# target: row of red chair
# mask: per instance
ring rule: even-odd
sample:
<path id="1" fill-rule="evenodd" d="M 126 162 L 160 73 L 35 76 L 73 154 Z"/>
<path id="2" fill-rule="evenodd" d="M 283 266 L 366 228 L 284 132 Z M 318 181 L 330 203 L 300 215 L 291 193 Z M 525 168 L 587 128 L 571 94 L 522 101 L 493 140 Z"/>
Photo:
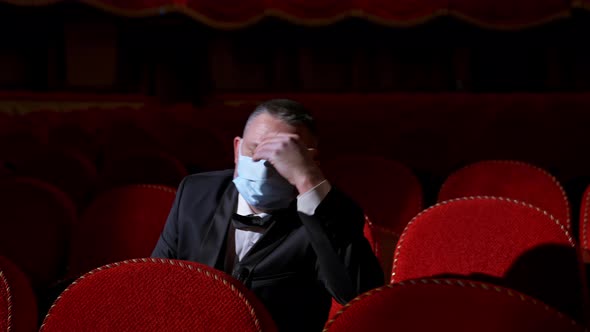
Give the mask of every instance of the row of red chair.
<path id="1" fill-rule="evenodd" d="M 376 252 L 381 261 L 386 272 L 391 270 L 391 254 L 400 235 L 410 220 L 423 209 L 421 184 L 411 170 L 397 162 L 376 156 L 350 156 L 341 158 L 334 158 L 323 164 L 327 175 L 339 186 L 353 197 L 364 209 L 371 222 L 370 227 L 377 244 Z M 529 203 L 547 211 L 563 223 L 564 227 L 571 233 L 570 209 L 568 200 L 562 187 L 554 177 L 542 169 L 525 163 L 512 161 L 485 161 L 470 165 L 450 175 L 442 186 L 438 196 L 439 202 L 462 197 L 477 196 L 493 196 L 509 198 Z"/>
<path id="2" fill-rule="evenodd" d="M 231 166 L 232 156 L 231 151 L 232 147 L 231 139 L 242 131 L 234 129 L 228 134 L 224 129 L 213 125 L 210 120 L 205 120 L 205 112 L 201 113 L 192 108 L 186 111 L 176 111 L 172 108 L 162 108 L 130 109 L 92 109 L 66 112 L 44 111 L 32 112 L 24 115 L 0 116 L 0 125 L 2 136 L 0 143 L 0 156 L 19 159 L 31 153 L 44 150 L 47 146 L 63 148 L 79 152 L 92 161 L 98 161 L 105 156 L 123 153 L 130 149 L 155 149 L 164 151 L 194 169 L 209 170 Z"/>
<path id="3" fill-rule="evenodd" d="M 229 275 L 197 263 L 158 259 L 136 259 L 105 265 L 82 276 L 59 296 L 44 319 L 40 331 L 79 331 L 90 330 L 113 331 L 161 330 L 170 331 L 244 331 L 271 332 L 277 329 L 268 311 L 250 291 Z M 584 327 L 541 301 L 512 289 L 489 283 L 452 278 L 448 279 L 414 279 L 371 290 L 354 299 L 325 324 L 324 332 L 389 331 L 393 329 L 403 331 L 496 331 L 517 332 L 557 331 L 564 332 L 585 331 Z M 6 260 L 0 258 L 0 329 L 12 331 L 36 331 L 34 298 L 25 278 Z"/>
<path id="4" fill-rule="evenodd" d="M 408 222 L 422 209 L 422 193 L 420 183 L 410 170 L 397 162 L 378 157 L 359 156 L 334 159 L 324 165 L 333 181 L 350 194 L 363 206 L 370 222 L 366 224 L 365 234 L 371 234 L 370 240 L 387 276 L 392 269 L 392 262 L 397 262 L 393 254 L 403 230 L 408 226 Z M 438 195 L 439 202 L 470 196 L 497 196 L 525 202 L 548 211 L 543 213 L 555 215 L 567 237 L 571 237 L 570 209 L 568 200 L 563 189 L 556 179 L 544 170 L 522 162 L 506 161 L 486 161 L 467 166 L 448 177 Z M 575 251 L 569 253 L 570 275 L 580 271 L 576 263 Z M 416 250 L 421 251 L 428 257 L 438 257 L 435 252 L 424 250 L 418 240 Z M 575 286 L 568 294 L 578 291 L 582 294 L 580 283 L 568 283 Z M 332 308 L 331 317 L 339 310 L 340 306 L 334 302 Z M 450 243 L 457 243 L 469 249 L 473 246 L 449 239 Z M 481 236 L 488 237 L 494 242 L 495 237 L 484 231 Z M 514 254 L 524 254 L 524 251 L 514 248 Z M 452 259 L 462 260 L 454 251 Z M 578 302 L 574 307 L 577 315 L 580 307 Z M 419 277 L 428 277 L 433 275 L 426 273 Z M 560 271 L 559 265 L 551 271 Z M 454 271 L 462 275 L 466 271 Z M 417 264 L 412 260 L 409 265 Z M 491 249 L 488 254 L 495 253 Z M 512 233 L 515 237 L 520 234 Z M 464 213 L 461 209 L 458 214 Z M 504 254 L 500 249 L 499 254 Z"/>
<path id="5" fill-rule="evenodd" d="M 386 274 L 391 271 L 392 253 L 398 238 L 410 219 L 422 209 L 422 192 L 419 182 L 409 169 L 393 161 L 377 157 L 349 157 L 331 160 L 324 165 L 326 172 L 334 181 L 357 200 L 366 211 L 368 219 L 366 234 L 373 239 L 375 252 L 382 263 Z M 570 231 L 568 203 L 562 188 L 552 176 L 541 170 L 526 164 L 513 162 L 483 162 L 468 167 L 453 174 L 443 186 L 440 195 L 441 199 L 474 195 L 491 195 L 521 200 L 543 208 L 556 215 L 560 215 L 564 226 Z M 69 193 L 76 192 L 76 185 L 85 186 L 89 182 L 84 182 L 82 176 L 76 179 L 74 167 L 58 167 L 67 163 L 54 165 L 37 163 L 38 170 L 46 170 L 45 174 L 37 172 L 38 177 L 57 184 L 60 188 Z M 121 166 L 128 174 L 136 173 L 141 175 L 142 164 L 151 165 L 147 160 L 139 158 L 137 164 L 129 164 L 129 167 Z M 171 171 L 164 173 L 162 178 L 170 174 L 178 181 L 184 174 Z M 31 199 L 23 196 L 22 201 L 28 204 Z M 17 202 L 19 198 L 12 196 L 13 201 Z M 34 171 L 24 174 L 35 175 Z M 16 202 L 10 206 L 20 206 Z M 82 194 L 87 191 L 79 190 Z M 56 173 L 51 173 L 52 168 Z M 581 232 L 582 236 L 587 233 Z"/>
<path id="6" fill-rule="evenodd" d="M 452 262 L 466 263 L 466 262 L 475 263 L 475 266 L 469 266 L 469 272 L 459 269 L 457 269 L 446 261 L 439 261 L 437 257 L 436 263 L 441 263 L 442 269 L 439 274 L 451 273 L 458 274 L 462 276 L 474 273 L 486 273 L 485 278 L 500 278 L 504 277 L 502 268 L 507 269 L 508 262 L 512 263 L 516 254 L 525 254 L 527 249 L 534 248 L 534 244 L 539 244 L 548 243 L 557 247 L 549 247 L 547 251 L 540 250 L 540 252 L 533 255 L 527 260 L 525 260 L 525 265 L 516 269 L 517 273 L 519 269 L 527 271 L 528 275 L 522 275 L 516 274 L 516 279 L 507 279 L 511 282 L 520 282 L 513 285 L 525 287 L 524 291 L 531 292 L 541 298 L 567 312 L 573 315 L 579 315 L 579 303 L 574 294 L 583 294 L 575 278 L 571 277 L 576 275 L 576 260 L 575 251 L 573 257 L 571 251 L 563 248 L 563 242 L 559 242 L 559 237 L 553 238 L 554 243 L 549 240 L 545 240 L 537 234 L 543 228 L 538 228 L 544 224 L 539 223 L 543 215 L 553 222 L 545 225 L 554 225 L 564 234 L 568 234 L 565 228 L 558 221 L 539 209 L 531 206 L 504 199 L 505 200 L 494 200 L 499 202 L 508 203 L 517 206 L 519 204 L 537 212 L 536 215 L 530 216 L 531 211 L 528 211 L 529 216 L 521 211 L 514 216 L 515 211 L 513 206 L 506 210 L 507 214 L 503 215 L 498 211 L 503 211 L 501 206 L 492 206 L 492 208 L 485 209 L 480 206 L 474 210 L 479 213 L 472 217 L 469 213 L 470 206 L 455 209 L 455 216 L 451 215 L 450 220 L 455 221 L 460 217 L 467 221 L 461 226 L 449 228 L 448 233 L 448 239 L 438 244 L 444 248 L 448 249 L 450 242 L 452 245 L 454 239 L 463 232 L 468 231 L 476 231 L 476 233 L 467 233 L 460 237 L 461 241 L 455 241 L 466 251 L 457 253 L 457 250 L 450 250 L 455 256 L 446 256 L 443 250 L 430 252 L 426 251 L 423 246 L 425 241 L 426 236 L 417 236 L 418 240 L 414 241 L 414 245 L 420 247 L 415 250 L 419 253 L 425 253 L 425 258 L 432 258 L 442 254 L 443 258 L 447 257 Z M 170 199 L 167 206 L 162 207 L 161 214 L 158 218 L 160 221 L 159 227 L 155 227 L 155 230 L 152 235 L 153 239 L 146 241 L 144 236 L 134 237 L 129 238 L 129 233 L 137 232 L 139 227 L 135 225 L 126 231 L 124 230 L 120 232 L 121 228 L 130 218 L 122 214 L 120 220 L 116 220 L 112 223 L 113 228 L 105 232 L 105 239 L 115 239 L 115 241 L 101 241 L 89 247 L 95 249 L 96 251 L 87 255 L 81 254 L 82 260 L 88 260 L 88 258 L 96 259 L 95 255 L 105 254 L 104 249 L 107 245 L 117 249 L 114 254 L 126 255 L 130 253 L 124 246 L 129 246 L 129 242 L 134 243 L 142 243 L 144 247 L 145 252 L 149 253 L 152 247 L 149 243 L 156 240 L 172 200 L 173 196 L 173 190 L 170 190 L 172 195 L 168 195 Z M 491 238 L 496 246 L 503 239 L 507 241 L 504 245 L 504 247 L 500 246 L 500 250 L 494 247 L 489 247 L 487 251 L 483 250 L 475 251 L 477 253 L 484 252 L 491 256 L 484 259 L 479 256 L 472 262 L 466 258 L 468 253 L 473 253 L 473 248 L 480 244 L 477 239 L 487 239 Z M 95 232 L 104 226 L 104 221 L 111 219 L 112 215 L 108 216 L 100 216 L 96 218 L 97 223 L 83 223 L 80 225 L 90 225 L 90 227 L 86 227 L 88 238 L 102 239 Z M 110 202 L 116 206 L 104 210 L 111 211 L 109 212 L 118 211 L 121 215 L 121 211 L 133 210 L 133 206 L 126 202 L 120 197 L 115 196 Z M 513 237 L 523 236 L 524 235 L 532 235 L 532 239 L 539 242 L 528 243 L 523 247 L 514 246 Z M 535 293 L 537 291 L 555 290 L 555 281 L 563 281 L 556 284 L 559 285 L 566 285 L 574 287 L 570 289 L 557 288 L 558 298 L 553 298 L 555 294 Z M 145 211 L 145 203 L 150 201 L 144 198 L 136 200 L 142 204 L 138 206 L 136 211 L 131 214 L 131 220 L 139 211 Z M 535 284 L 540 287 L 531 289 L 531 280 L 535 280 L 538 274 L 533 272 L 536 272 L 550 278 L 539 280 L 540 284 Z M 414 225 L 416 220 L 438 208 L 455 202 L 446 203 L 431 209 L 418 216 L 410 225 Z M 500 270 L 495 270 L 489 271 L 484 269 L 489 267 L 490 262 L 496 263 L 500 266 Z M 434 234 L 434 238 L 440 240 L 444 234 L 440 229 L 435 228 Z M 407 245 L 406 233 L 415 228 L 407 227 L 402 237 L 405 249 Z M 88 239 L 83 236 L 75 237 L 81 239 L 82 247 L 74 252 L 83 252 L 83 247 Z M 505 223 L 514 219 L 530 227 L 515 227 L 520 224 Z M 423 266 L 415 263 L 416 257 L 411 257 L 409 267 Z M 105 257 L 105 262 L 118 260 L 121 256 Z M 432 276 L 431 271 L 418 271 L 423 276 Z M 498 228 L 497 233 L 489 232 L 490 225 Z M 499 234 L 503 236 L 507 234 L 514 234 L 505 238 L 497 236 L 491 236 L 491 234 Z M 432 222 L 426 222 L 426 234 L 428 234 L 428 227 L 432 227 Z M 485 262 L 484 268 L 478 268 L 477 263 L 482 261 Z M 494 255 L 499 255 L 505 259 L 505 261 L 498 261 Z M 120 242 L 117 242 L 116 233 L 127 235 L 119 238 Z M 498 224 L 495 218 L 499 218 L 505 224 Z M 472 222 L 470 218 L 483 223 L 482 225 Z M 545 231 L 544 235 L 556 235 L 549 231 Z M 539 270 L 540 267 L 547 268 L 552 274 L 544 270 Z M 92 217 L 98 214 L 96 212 L 89 212 Z M 573 240 L 568 238 L 569 244 L 573 246 Z M 400 261 L 396 250 L 396 257 L 395 262 Z M 556 262 L 565 264 L 563 265 L 548 264 Z M 474 242 L 466 245 L 466 239 Z M 443 217 L 433 219 L 440 222 Z M 96 211 L 101 211 L 105 204 L 97 206 L 103 206 Z M 505 256 L 507 252 L 513 255 L 509 257 Z M 547 257 L 553 258 L 551 262 L 547 261 Z M 146 215 L 152 216 L 154 212 L 150 212 Z M 456 202 L 463 202 L 468 200 L 463 199 Z M 137 256 L 144 256 L 138 251 Z M 452 223 L 444 223 L 442 224 L 447 226 Z M 398 252 L 401 247 L 401 242 L 398 248 Z M 558 271 L 557 278 L 554 274 Z M 433 264 L 425 264 L 429 267 Z M 558 277 L 564 277 L 564 281 Z M 108 232 L 112 230 L 114 234 Z M 540 260 L 543 264 L 538 264 Z M 83 267 L 81 272 L 85 272 Z M 147 224 L 143 221 L 142 225 Z M 489 250 L 494 248 L 496 251 Z M 535 261 L 538 265 L 534 265 Z M 493 199 L 486 199 L 493 201 Z"/>
<path id="7" fill-rule="evenodd" d="M 59 274 L 59 270 L 63 269 L 64 262 L 60 261 L 59 257 L 63 257 L 65 248 L 64 250 L 63 246 L 50 245 L 52 244 L 47 245 L 47 241 L 44 242 L 36 240 L 34 241 L 20 241 L 19 243 L 23 244 L 27 244 L 23 252 L 13 250 L 16 246 L 14 240 L 19 238 L 11 236 L 13 232 L 6 232 L 8 238 L 6 242 L 7 252 L 11 252 L 10 253 L 9 257 L 13 257 L 17 255 L 21 255 L 26 256 L 27 252 L 32 256 L 36 250 L 43 250 L 47 253 L 52 251 L 43 249 L 48 247 L 57 248 L 53 251 L 58 253 L 54 256 L 58 258 L 53 260 L 54 264 L 51 266 L 46 262 L 51 262 L 51 260 L 45 259 L 44 269 L 40 269 L 45 271 L 53 269 L 55 270 L 48 274 L 54 277 Z M 392 242 L 390 239 L 377 238 L 374 247 L 380 258 L 383 263 L 387 264 L 391 264 L 392 260 L 388 259 L 386 255 L 392 256 L 393 250 L 382 250 L 388 246 L 393 247 L 395 244 L 395 237 Z M 555 186 L 556 182 L 549 176 L 541 171 L 537 169 L 524 164 L 517 163 L 495 162 L 490 164 L 499 165 L 504 168 L 507 166 L 511 166 L 507 168 L 527 169 L 537 174 L 544 174 L 542 175 L 551 179 L 550 184 Z M 107 257 L 102 260 L 86 260 L 87 262 L 91 262 L 90 265 L 79 269 L 80 270 L 73 269 L 73 275 L 78 275 L 76 274 L 82 273 L 93 267 L 106 263 L 118 260 L 116 257 Z M 155 239 L 157 239 L 157 235 L 161 229 L 161 225 L 162 225 L 170 205 L 170 202 L 161 208 L 161 212 L 162 216 L 156 224 L 156 226 L 152 228 L 153 238 L 154 240 L 143 242 L 145 243 L 149 243 L 153 241 L 155 243 Z M 144 253 L 146 254 L 141 254 L 141 252 L 134 253 L 134 255 L 129 256 L 129 250 L 124 250 L 124 248 L 119 248 L 118 246 L 114 246 L 114 253 L 120 253 L 123 255 L 118 258 L 121 259 L 144 256 L 148 254 L 152 245 L 145 245 Z M 92 241 L 88 241 L 82 236 L 77 235 L 72 237 L 75 239 L 83 239 L 80 243 L 84 244 L 81 248 L 70 252 L 80 252 L 84 253 L 83 249 L 85 244 L 89 248 L 94 248 L 98 253 L 107 252 L 100 247 L 100 243 L 96 243 L 92 245 Z M 378 174 L 375 170 L 379 168 L 373 166 L 379 164 L 374 161 L 370 163 L 365 162 L 364 165 L 369 165 L 369 169 L 364 172 L 358 174 L 369 174 L 375 176 L 372 183 L 376 183 L 385 184 L 386 187 L 388 184 L 379 179 Z M 371 230 L 378 229 L 376 230 L 382 229 L 387 230 L 380 233 L 382 234 L 395 234 L 391 229 L 391 225 L 386 224 L 382 227 L 377 227 L 373 224 L 369 223 L 369 229 Z M 34 275 L 39 272 L 34 271 L 34 266 L 41 266 L 44 264 L 28 263 L 32 265 L 24 268 L 27 272 L 31 272 L 33 276 Z M 363 198 L 361 195 L 358 200 L 365 208 L 370 215 L 371 209 L 366 206 L 372 202 L 366 199 L 363 202 Z M 402 187 L 403 181 L 398 180 L 388 183 L 392 186 L 396 186 L 397 191 L 395 192 L 400 192 Z M 126 239 L 133 236 L 133 226 L 130 230 L 122 232 L 121 238 Z M 36 281 L 35 285 L 37 286 L 40 278 L 40 283 L 43 285 L 47 285 L 49 279 L 41 280 L 44 278 L 36 277 L 32 277 Z M 548 190 L 540 190 L 532 191 L 520 190 L 526 194 L 533 193 L 542 193 Z M 342 165 L 348 165 L 352 166 L 355 165 L 351 162 L 343 162 L 336 164 L 341 166 L 341 169 L 345 169 Z M 60 226 L 55 229 L 52 229 L 53 233 L 63 231 L 63 226 Z M 117 230 L 121 225 L 113 222 L 113 226 L 112 230 Z M 381 204 L 381 207 L 385 206 L 390 207 L 394 205 L 388 203 L 386 201 Z M 517 179 L 527 178 L 526 173 L 521 176 L 514 178 Z M 511 186 L 503 186 L 507 188 L 500 188 L 500 190 L 504 190 L 512 188 Z M 51 236 L 48 239 L 51 244 L 51 241 L 55 240 L 55 237 Z M 407 179 L 409 174 L 411 180 L 411 172 L 405 174 Z M 465 169 L 471 170 L 477 167 L 474 166 Z M 19 204 L 11 204 L 11 206 L 19 207 Z M 488 186 L 496 184 L 493 180 Z M 357 167 L 351 168 L 357 170 L 363 168 Z M 127 217 L 121 218 L 121 220 L 129 219 L 128 215 Z M 385 168 L 384 166 L 383 170 L 386 171 L 392 168 Z M 441 190 L 441 193 L 444 192 L 446 186 L 443 186 L 443 190 Z M 521 186 L 521 187 L 527 189 L 526 184 Z M 456 178 L 455 176 L 451 176 L 449 180 Z M 493 173 L 488 168 L 488 174 Z M 23 259 L 31 262 L 35 261 L 28 259 Z M 326 169 L 330 169 L 329 165 L 326 165 Z M 408 187 L 412 188 L 411 181 Z M 503 196 L 509 196 L 513 193 L 510 193 Z M 62 243 L 66 243 L 66 241 L 57 241 Z M 385 197 L 385 195 L 381 195 L 381 199 Z M 26 223 L 22 223 L 22 225 L 30 225 Z M 139 207 L 138 210 L 141 211 L 142 207 Z M 19 212 L 13 213 L 15 216 Z M 87 233 L 92 234 L 92 230 Z M 389 271 L 386 267 L 385 272 Z M 516 186 L 514 187 L 518 189 L 520 187 Z M 28 201 L 27 199 L 23 199 L 23 201 Z M 86 223 L 82 223 L 81 225 L 86 225 Z M 94 225 L 95 229 L 100 229 L 95 226 Z M 50 231 L 46 234 L 52 234 Z M 75 266 L 75 264 L 70 264 L 71 266 Z M 395 164 L 394 162 L 390 162 L 391 164 Z M 567 204 L 567 200 L 564 200 L 566 204 Z M 68 208 L 64 210 L 72 210 Z M 482 186 L 481 185 L 482 189 L 486 186 Z M 376 232 L 373 231 L 373 236 Z M 110 209 L 106 211 L 113 211 Z M 420 197 L 418 194 L 418 200 Z M 16 199 L 16 196 L 12 197 Z M 60 225 L 57 222 L 56 225 Z M 389 233 L 385 232 L 389 230 Z M 113 237 L 113 234 L 109 235 Z M 403 175 L 401 178 L 404 179 Z M 359 182 L 362 183 L 367 183 L 365 182 Z M 10 251 L 12 247 L 12 252 Z M 60 236 L 63 238 L 63 235 Z M 513 182 L 517 182 L 516 180 Z M 59 236 L 55 236 L 59 238 Z M 57 272 L 55 269 L 57 268 Z M 117 220 L 116 218 L 113 219 Z M 93 257 L 92 255 L 89 256 Z"/>
<path id="8" fill-rule="evenodd" d="M 167 185 L 175 188 L 188 173 L 183 164 L 172 156 L 162 151 L 150 149 L 136 150 L 129 150 L 124 153 L 114 154 L 105 159 L 100 170 L 86 157 L 78 152 L 71 150 L 56 149 L 35 154 L 31 154 L 26 157 L 3 164 L 6 170 L 0 177 L 15 176 L 30 177 L 42 180 L 51 184 L 68 194 L 80 211 L 86 207 L 96 194 L 103 191 L 120 185 L 145 183 Z"/>
<path id="9" fill-rule="evenodd" d="M 586 291 L 583 268 L 576 245 L 564 224 L 545 211 L 530 204 L 506 198 L 486 197 L 469 197 L 456 199 L 440 203 L 422 212 L 411 221 L 402 234 L 395 250 L 391 279 L 394 283 L 418 278 L 451 277 L 485 281 L 512 288 L 542 300 L 581 321 L 585 319 L 584 305 Z"/>
<path id="10" fill-rule="evenodd" d="M 65 194 L 50 184 L 34 179 L 17 177 L 0 180 L 0 254 L 10 259 L 22 269 L 31 280 L 34 289 L 43 291 L 63 277 L 67 268 L 70 276 L 77 276 L 101 265 L 124 259 L 149 256 L 159 236 L 175 196 L 175 189 L 166 186 L 148 185 L 136 185 L 114 188 L 98 196 L 78 219 L 75 205 Z"/>

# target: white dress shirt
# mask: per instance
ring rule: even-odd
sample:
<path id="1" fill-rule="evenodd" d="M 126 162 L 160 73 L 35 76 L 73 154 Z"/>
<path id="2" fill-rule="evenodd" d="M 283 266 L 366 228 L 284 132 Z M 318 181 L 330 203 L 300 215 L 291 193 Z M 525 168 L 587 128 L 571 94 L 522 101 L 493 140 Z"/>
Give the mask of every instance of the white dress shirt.
<path id="1" fill-rule="evenodd" d="M 302 213 L 309 215 L 313 215 L 316 209 L 331 189 L 330 183 L 326 180 L 324 180 L 313 188 L 297 197 L 297 210 Z M 258 229 L 243 230 L 237 229 L 235 231 L 235 252 L 238 259 L 240 261 L 262 236 L 265 230 L 261 228 Z M 265 213 L 255 214 L 240 193 L 238 199 L 237 209 L 236 213 L 243 216 L 252 215 L 256 215 L 262 217 L 268 215 Z"/>

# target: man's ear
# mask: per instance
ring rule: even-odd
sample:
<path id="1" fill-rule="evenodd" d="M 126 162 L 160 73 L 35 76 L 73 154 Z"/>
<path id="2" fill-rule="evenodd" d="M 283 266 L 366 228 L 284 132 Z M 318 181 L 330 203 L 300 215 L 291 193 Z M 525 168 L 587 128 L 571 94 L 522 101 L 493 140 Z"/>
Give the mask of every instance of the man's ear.
<path id="1" fill-rule="evenodd" d="M 308 152 L 314 162 L 319 166 L 320 164 L 320 157 L 319 150 L 315 148 L 307 148 Z"/>
<path id="2" fill-rule="evenodd" d="M 237 166 L 239 154 L 239 150 L 241 139 L 241 137 L 237 136 L 233 138 L 234 156 L 234 164 L 236 164 Z"/>

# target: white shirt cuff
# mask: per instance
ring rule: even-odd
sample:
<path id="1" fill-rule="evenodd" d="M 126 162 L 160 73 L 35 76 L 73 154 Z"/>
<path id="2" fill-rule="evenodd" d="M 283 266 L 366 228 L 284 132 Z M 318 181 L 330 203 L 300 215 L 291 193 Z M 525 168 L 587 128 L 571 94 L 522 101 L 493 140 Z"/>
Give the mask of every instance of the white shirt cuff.
<path id="1" fill-rule="evenodd" d="M 316 209 L 331 189 L 330 183 L 326 179 L 313 188 L 302 194 L 297 197 L 297 210 L 300 212 L 310 216 L 314 214 Z"/>

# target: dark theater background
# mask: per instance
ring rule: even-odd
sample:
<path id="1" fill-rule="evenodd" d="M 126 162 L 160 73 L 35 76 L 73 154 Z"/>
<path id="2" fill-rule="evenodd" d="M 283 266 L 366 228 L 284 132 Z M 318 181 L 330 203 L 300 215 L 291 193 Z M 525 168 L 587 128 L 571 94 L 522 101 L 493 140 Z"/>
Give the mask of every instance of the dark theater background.
<path id="1" fill-rule="evenodd" d="M 590 263 L 590 239 L 586 234 L 590 204 L 590 91 L 590 0 L 142 0 L 0 0 L 0 325 L 0 330 L 28 331 L 42 330 L 134 330 L 125 316 L 142 317 L 149 331 L 167 317 L 164 308 L 137 305 L 157 296 L 144 291 L 126 294 L 150 282 L 112 274 L 99 280 L 86 277 L 63 293 L 74 280 L 99 266 L 149 256 L 159 236 L 182 178 L 188 174 L 234 167 L 232 138 L 241 135 L 244 121 L 258 103 L 273 98 L 289 98 L 303 103 L 316 117 L 320 138 L 321 166 L 327 178 L 354 198 L 366 212 L 365 233 L 391 284 L 384 292 L 363 294 L 344 309 L 335 302 L 325 331 L 384 331 L 393 326 L 418 331 L 431 328 L 414 322 L 417 316 L 445 331 L 460 331 L 440 316 L 482 332 L 484 326 L 504 331 L 581 331 L 587 325 L 590 300 L 584 266 Z M 179 290 L 171 286 L 162 291 L 194 294 L 191 299 L 213 297 L 197 286 Z M 473 282 L 471 289 L 499 288 L 495 295 L 465 294 L 464 282 Z M 495 298 L 505 291 L 524 294 L 518 302 Z M 146 260 L 120 264 L 129 267 L 164 264 Z M 188 330 L 196 327 L 183 321 L 169 330 Z M 239 317 L 238 309 L 227 307 L 227 317 Z M 254 330 L 273 331 L 259 320 Z M 421 287 L 406 280 L 426 278 Z M 93 276 L 122 267 L 111 265 Z M 57 296 L 62 294 L 48 316 L 44 317 Z M 411 301 L 426 295 L 428 304 Z M 399 306 L 407 308 L 404 315 L 395 315 Z M 164 310 L 156 319 L 150 310 Z"/>

